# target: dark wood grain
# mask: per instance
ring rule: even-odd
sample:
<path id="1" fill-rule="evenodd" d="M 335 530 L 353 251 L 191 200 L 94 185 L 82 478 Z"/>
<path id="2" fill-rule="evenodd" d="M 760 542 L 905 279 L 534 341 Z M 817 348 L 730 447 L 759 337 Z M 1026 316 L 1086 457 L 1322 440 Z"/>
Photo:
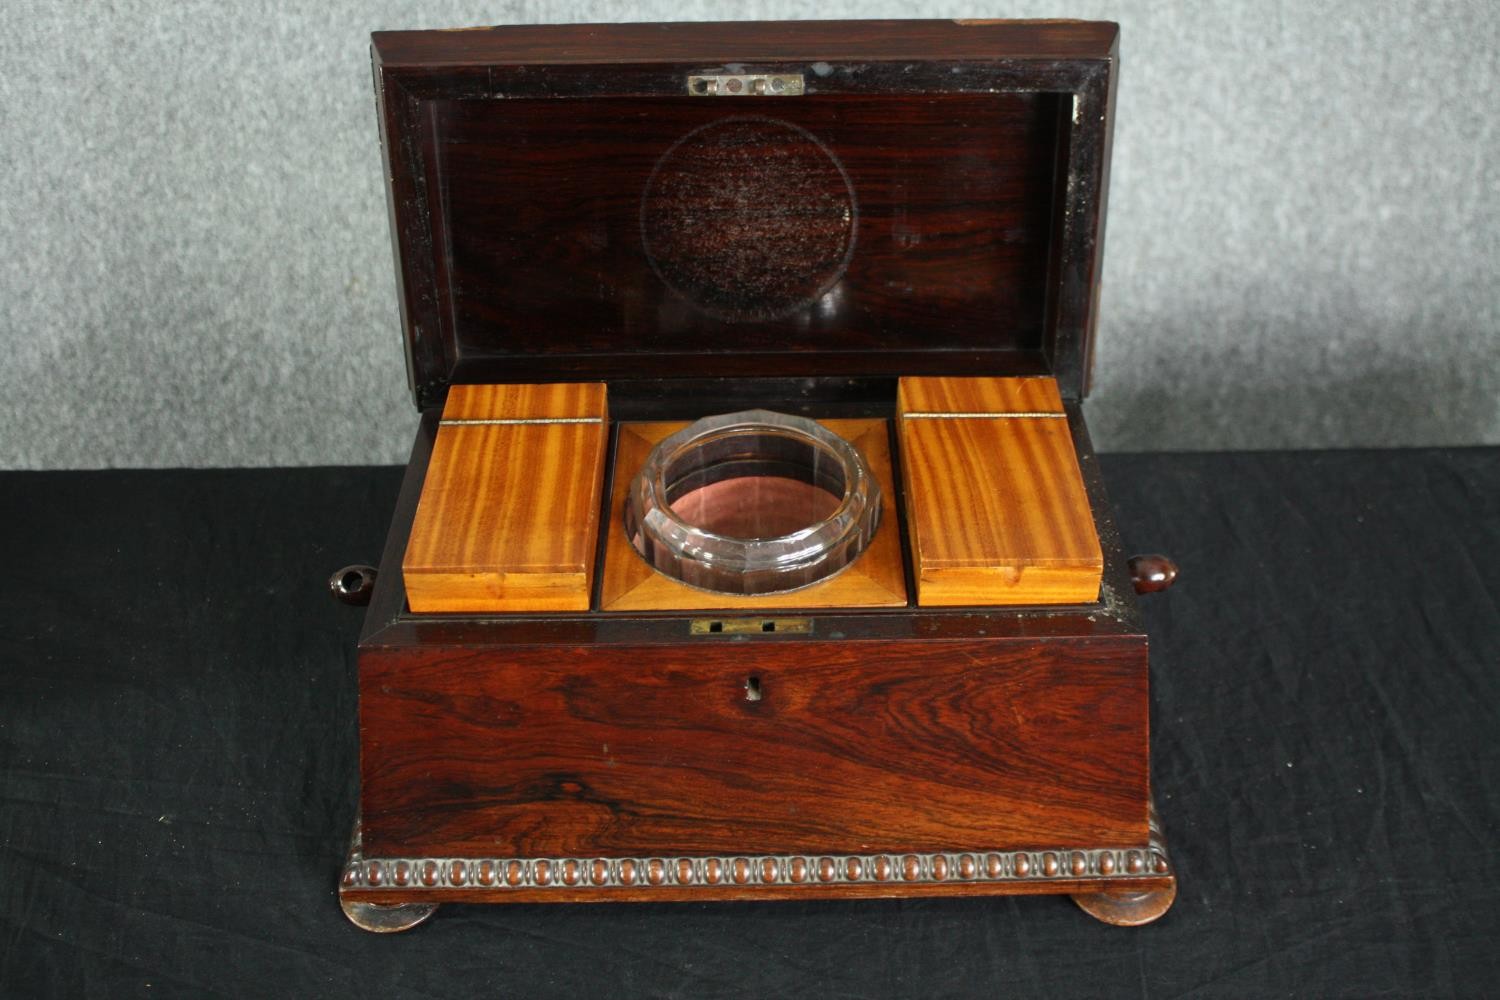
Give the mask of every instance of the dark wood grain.
<path id="1" fill-rule="evenodd" d="M 647 23 L 625 24 L 526 25 L 447 31 L 381 31 L 372 36 L 386 66 L 423 70 L 490 63 L 531 66 L 609 65 L 626 64 L 644 59 L 713 64 L 738 60 L 781 61 L 904 60 L 929 61 L 935 58 L 983 58 L 1002 51 L 1010 59 L 1038 61 L 1097 59 L 1107 56 L 1119 32 L 1114 23 L 1058 20 L 1006 21 L 905 20 L 839 21 L 809 20 L 788 22 Z"/>
<path id="2" fill-rule="evenodd" d="M 467 359 L 584 353 L 619 371 L 639 372 L 646 362 L 705 374 L 720 354 L 772 354 L 791 346 L 789 323 L 796 323 L 796 360 L 805 374 L 838 373 L 845 355 L 857 351 L 941 352 L 970 349 L 1037 350 L 1041 341 L 1052 205 L 1054 100 L 1050 95 L 1008 94 L 926 98 L 850 97 L 836 102 L 801 99 L 726 102 L 672 98 L 599 101 L 563 116 L 549 100 L 443 102 L 437 108 L 447 212 L 465 223 L 450 232 L 450 285 L 456 334 Z M 831 272 L 821 243 L 808 241 L 818 198 L 847 199 L 836 168 L 812 174 L 817 146 L 786 126 L 805 130 L 836 156 L 853 188 L 851 257 L 834 286 L 797 310 L 798 296 L 825 287 Z M 660 184 L 662 158 L 680 139 L 705 128 L 729 134 L 674 155 L 735 207 L 732 212 L 699 202 L 684 182 L 642 206 L 649 183 Z M 757 259 L 774 262 L 786 281 L 740 284 Z M 678 284 L 712 285 L 702 306 L 665 283 L 663 271 Z M 764 142 L 781 144 L 782 150 L 746 148 L 750 128 L 768 129 Z M 931 326 L 934 315 L 942 315 L 947 337 L 934 343 Z M 893 143 L 891 123 L 899 121 L 912 137 Z M 647 211 L 651 245 L 642 245 L 643 206 Z M 678 216 L 703 222 L 682 232 Z M 807 151 L 800 159 L 788 155 L 794 143 Z"/>
<path id="3" fill-rule="evenodd" d="M 1147 648 L 1123 555 L 1081 412 L 1097 306 L 1117 53 L 1116 26 L 1070 22 L 963 23 L 930 21 L 532 27 L 376 35 L 374 58 L 411 385 L 424 415 L 360 644 L 363 863 L 352 857 L 340 891 L 346 901 L 643 899 L 1163 891 L 1173 884 L 1164 856 L 1148 853 Z M 1105 562 L 1097 600 L 1062 606 L 778 610 L 805 616 L 805 634 L 694 634 L 690 613 L 414 614 L 405 606 L 400 564 L 435 435 L 435 411 L 451 384 L 607 380 L 614 420 L 684 420 L 758 405 L 819 418 L 892 418 L 898 375 L 1054 375 Z M 690 73 L 797 73 L 807 92 L 798 98 L 688 98 Z M 812 878 L 808 865 L 860 854 L 891 872 Z M 673 882 L 666 865 L 734 866 L 725 881 Z M 416 864 L 423 880 L 395 891 L 381 879 Z M 989 877 L 961 874 L 985 850 L 999 868 Z M 614 871 L 591 892 L 578 883 L 585 865 Z M 500 889 L 499 863 L 522 874 Z M 899 484 L 890 498 L 904 533 Z"/>
<path id="4" fill-rule="evenodd" d="M 701 902 L 712 900 L 806 900 L 819 897 L 844 899 L 883 898 L 1006 896 L 1073 894 L 1080 896 L 1100 894 L 1121 884 L 1119 879 L 1058 877 L 1047 881 L 906 883 L 896 880 L 880 883 L 791 884 L 740 886 L 733 885 L 680 887 L 640 885 L 633 888 L 614 888 L 603 891 L 590 888 L 524 888 L 458 889 L 443 887 L 414 891 L 374 888 L 340 889 L 340 895 L 346 899 L 390 905 L 405 904 L 415 896 L 430 902 L 510 903 Z M 1129 880 L 1131 889 L 1148 894 L 1169 892 L 1175 898 L 1175 875 L 1158 875 Z M 1143 904 L 1154 909 L 1161 897 L 1153 896 Z M 1145 922 L 1131 914 L 1135 923 Z M 1132 900 L 1122 900 L 1127 908 Z"/>
<path id="5" fill-rule="evenodd" d="M 950 22 L 801 22 L 790 24 L 584 26 L 376 35 L 375 54 L 410 371 L 419 405 L 435 405 L 451 382 L 661 377 L 1056 373 L 1066 399 L 1081 396 L 1096 299 L 1116 38 L 1114 25 L 1055 22 L 961 25 Z M 793 98 L 702 99 L 685 96 L 685 77 L 733 63 L 802 74 L 808 94 Z M 763 155 L 745 146 L 733 122 L 752 121 L 791 158 Z M 813 238 L 815 215 L 834 225 L 843 192 L 847 180 L 850 233 Z M 743 216 L 703 223 L 723 187 L 718 211 L 740 205 Z M 718 143 L 693 138 L 720 127 Z"/>
<path id="6" fill-rule="evenodd" d="M 923 609 L 815 613 L 816 643 L 788 637 L 693 637 L 685 615 L 588 613 L 539 616 L 412 615 L 401 600 L 400 560 L 436 430 L 430 414 L 417 436 L 361 645 L 363 809 L 376 848 L 422 857 L 447 856 L 466 843 L 473 858 L 505 855 L 491 821 L 500 816 L 514 843 L 547 847 L 544 830 L 518 818 L 561 810 L 563 834 L 582 847 L 591 829 L 601 846 L 640 838 L 641 855 L 661 856 L 668 844 L 697 843 L 703 817 L 723 821 L 717 833 L 736 855 L 774 844 L 828 842 L 834 852 L 861 850 L 860 810 L 871 805 L 878 832 L 909 844 L 949 836 L 1011 837 L 1031 823 L 1032 835 L 1070 836 L 1081 850 L 1102 846 L 1084 835 L 1114 833 L 1122 846 L 1141 845 L 1147 796 L 1146 650 L 1123 553 L 1082 414 L 1075 403 L 1064 408 L 1107 562 L 1101 602 L 1077 608 Z M 537 748 L 578 746 L 566 727 L 540 727 L 548 712 L 586 710 L 581 732 L 592 738 L 597 727 L 654 735 L 678 689 L 688 718 L 669 728 L 675 753 L 706 764 L 690 786 L 719 790 L 721 814 L 686 811 L 684 820 L 640 809 L 621 826 L 590 827 L 600 817 L 534 756 Z M 566 887 L 386 889 L 358 885 L 341 889 L 345 901 L 402 902 L 411 900 L 546 901 L 699 899 L 1087 893 L 1122 887 L 1121 876 L 1078 878 L 1063 873 L 1043 880 L 615 887 L 602 893 Z M 772 809 L 737 826 L 752 764 L 778 761 L 788 734 L 799 759 L 833 760 L 857 800 L 834 817 L 814 775 L 794 775 L 815 817 L 780 823 L 776 771 L 759 795 Z M 762 719 L 742 712 L 747 658 L 755 667 L 772 725 L 785 727 L 772 741 L 728 728 L 727 758 L 715 728 Z M 991 785 L 986 776 L 1015 748 L 1056 763 L 1044 780 L 1012 780 Z M 889 698 L 888 687 L 904 697 L 900 719 L 949 721 L 891 731 L 852 707 Z M 517 704 L 520 691 L 541 698 L 530 748 L 513 742 L 526 725 L 492 726 Z M 1025 717 L 1071 705 L 1056 723 L 1024 725 L 1010 741 L 990 739 L 991 727 L 1004 726 L 1014 703 Z M 704 412 L 719 399 L 713 383 L 641 406 Z M 534 770 L 515 786 L 500 750 L 519 745 Z M 776 675 L 788 669 L 803 690 L 800 718 L 781 708 L 786 690 Z M 1149 871 L 1123 888 L 1159 892 L 1174 883 Z M 975 715 L 942 707 L 951 691 L 972 693 Z M 899 764 L 906 756 L 941 766 L 907 779 Z M 892 414 L 894 385 L 889 396 L 860 406 Z M 864 739 L 864 760 L 838 749 Z M 845 678 L 824 697 L 818 685 L 839 673 Z M 619 802 L 651 790 L 614 787 Z M 821 702 L 837 707 L 824 736 Z M 922 690 L 933 676 L 951 678 L 946 688 Z M 965 765 L 945 790 L 950 759 Z M 619 765 L 592 779 L 607 788 Z M 667 784 L 667 802 L 676 810 L 676 783 Z M 700 857 L 709 848 L 688 846 L 680 853 Z M 1017 845 L 987 843 L 971 849 L 1012 849 Z M 474 745 L 497 750 L 475 759 Z M 632 690 L 643 684 L 656 703 Z M 922 739 L 910 755 L 904 742 Z"/>
<path id="7" fill-rule="evenodd" d="M 1144 844 L 1146 838 L 1146 648 L 1141 640 L 857 644 L 774 640 L 605 649 L 591 647 L 429 648 L 367 652 L 361 659 L 362 806 L 366 849 L 374 855 L 531 856 L 941 850 Z M 746 699 L 746 681 L 757 677 L 761 699 Z"/>

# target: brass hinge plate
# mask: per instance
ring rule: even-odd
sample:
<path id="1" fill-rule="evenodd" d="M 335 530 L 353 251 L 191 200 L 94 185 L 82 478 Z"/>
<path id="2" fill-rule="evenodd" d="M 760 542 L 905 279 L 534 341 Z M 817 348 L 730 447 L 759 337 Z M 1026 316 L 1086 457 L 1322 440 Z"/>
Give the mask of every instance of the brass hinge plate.
<path id="1" fill-rule="evenodd" d="M 801 74 L 744 74 L 740 75 L 690 75 L 687 80 L 688 95 L 707 97 L 774 97 L 799 96 L 805 94 L 805 81 Z"/>

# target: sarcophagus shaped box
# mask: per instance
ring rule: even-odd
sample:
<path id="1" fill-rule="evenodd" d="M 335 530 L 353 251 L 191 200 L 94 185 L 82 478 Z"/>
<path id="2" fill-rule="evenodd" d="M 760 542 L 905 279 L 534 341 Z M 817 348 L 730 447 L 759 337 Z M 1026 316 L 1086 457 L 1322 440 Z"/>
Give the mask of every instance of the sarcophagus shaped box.
<path id="1" fill-rule="evenodd" d="M 410 926 L 440 903 L 1067 893 L 1110 922 L 1143 923 L 1167 909 L 1176 886 L 1151 810 L 1147 644 L 1082 413 L 1097 306 L 1118 38 L 1111 23 L 922 21 L 536 27 L 376 34 L 374 63 L 410 380 L 422 421 L 380 568 L 339 574 L 334 588 L 371 605 L 359 648 L 362 813 L 340 895 L 355 923 L 380 930 Z"/>

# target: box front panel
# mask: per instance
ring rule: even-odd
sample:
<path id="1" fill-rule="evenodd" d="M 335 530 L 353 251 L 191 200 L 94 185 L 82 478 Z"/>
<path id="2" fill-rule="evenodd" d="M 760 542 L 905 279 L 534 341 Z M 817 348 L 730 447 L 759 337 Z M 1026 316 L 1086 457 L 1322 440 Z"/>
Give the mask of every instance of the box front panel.
<path id="1" fill-rule="evenodd" d="M 1146 841 L 1148 791 L 1146 647 L 1141 637 L 880 643 L 718 637 L 663 646 L 374 649 L 360 655 L 364 845 L 368 855 L 553 857 L 1129 847 Z"/>

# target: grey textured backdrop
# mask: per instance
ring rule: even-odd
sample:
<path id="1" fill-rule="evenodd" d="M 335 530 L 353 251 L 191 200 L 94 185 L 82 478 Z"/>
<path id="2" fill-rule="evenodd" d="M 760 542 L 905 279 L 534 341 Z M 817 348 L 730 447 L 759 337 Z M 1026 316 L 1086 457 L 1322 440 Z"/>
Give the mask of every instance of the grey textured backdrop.
<path id="1" fill-rule="evenodd" d="M 854 2 L 735 4 L 716 2 L 330 2 L 283 7 L 267 3 L 11 3 L 0 6 L 0 327 L 5 339 L 0 394 L 8 403 L 0 468 L 402 462 L 416 420 L 406 395 L 367 57 L 368 30 L 536 21 L 935 16 L 1073 16 L 1121 21 L 1123 58 L 1096 390 L 1088 409 L 1099 445 L 1108 449 L 1295 447 L 1500 442 L 1500 128 L 1500 18 L 1488 2 L 1391 6 L 1348 0 L 1323 4 L 1212 2 Z"/>

